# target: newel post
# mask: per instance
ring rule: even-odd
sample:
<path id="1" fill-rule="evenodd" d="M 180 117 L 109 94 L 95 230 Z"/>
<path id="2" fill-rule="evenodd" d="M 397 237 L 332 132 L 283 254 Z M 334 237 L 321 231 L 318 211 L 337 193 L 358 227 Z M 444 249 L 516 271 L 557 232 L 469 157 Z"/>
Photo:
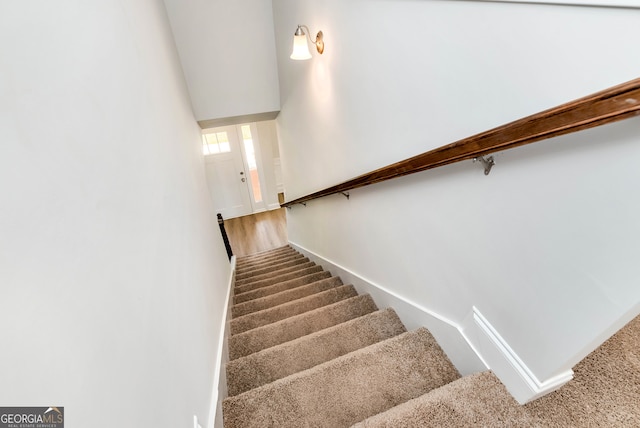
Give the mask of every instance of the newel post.
<path id="1" fill-rule="evenodd" d="M 219 226 L 224 243 L 227 253 L 229 259 L 230 261 L 233 254 L 232 249 L 230 245 L 224 224 L 224 221 L 222 215 L 218 212 L 217 217 Z"/>

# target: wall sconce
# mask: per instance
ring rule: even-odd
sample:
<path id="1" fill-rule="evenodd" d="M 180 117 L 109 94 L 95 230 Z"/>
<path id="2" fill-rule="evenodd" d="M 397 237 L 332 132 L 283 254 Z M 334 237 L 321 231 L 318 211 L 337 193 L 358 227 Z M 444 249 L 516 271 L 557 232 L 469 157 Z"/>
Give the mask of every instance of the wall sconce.
<path id="1" fill-rule="evenodd" d="M 319 31 L 316 36 L 316 40 L 312 40 L 308 34 L 310 32 L 308 27 L 304 25 L 298 25 L 294 35 L 293 49 L 290 58 L 296 60 L 305 60 L 311 58 L 307 42 L 307 37 L 310 42 L 315 44 L 318 53 L 322 54 L 324 50 L 323 32 Z M 304 28 L 307 32 L 305 33 Z"/>

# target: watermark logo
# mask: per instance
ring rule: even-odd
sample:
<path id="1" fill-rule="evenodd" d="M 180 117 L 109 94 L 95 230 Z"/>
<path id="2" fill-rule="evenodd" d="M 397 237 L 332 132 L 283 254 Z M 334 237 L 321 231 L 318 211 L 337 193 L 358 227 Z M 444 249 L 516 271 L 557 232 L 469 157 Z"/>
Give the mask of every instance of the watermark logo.
<path id="1" fill-rule="evenodd" d="M 52 406 L 48 407 L 0 407 L 0 428 L 64 428 L 64 407 L 57 407 Z"/>

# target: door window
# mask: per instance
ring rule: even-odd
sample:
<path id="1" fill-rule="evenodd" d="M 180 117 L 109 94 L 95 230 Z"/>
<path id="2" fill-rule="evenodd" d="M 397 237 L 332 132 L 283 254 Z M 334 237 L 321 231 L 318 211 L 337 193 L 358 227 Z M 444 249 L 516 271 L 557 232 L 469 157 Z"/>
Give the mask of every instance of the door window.
<path id="1" fill-rule="evenodd" d="M 255 203 L 259 203 L 263 200 L 261 191 L 260 180 L 257 165 L 254 145 L 250 127 L 250 125 L 242 125 L 241 130 L 247 164 L 249 171 L 250 186 L 251 184 L 253 198 Z"/>
<path id="2" fill-rule="evenodd" d="M 231 151 L 231 147 L 226 130 L 221 132 L 218 132 L 203 134 L 203 151 L 204 155 L 218 154 L 223 153 L 228 153 Z"/>

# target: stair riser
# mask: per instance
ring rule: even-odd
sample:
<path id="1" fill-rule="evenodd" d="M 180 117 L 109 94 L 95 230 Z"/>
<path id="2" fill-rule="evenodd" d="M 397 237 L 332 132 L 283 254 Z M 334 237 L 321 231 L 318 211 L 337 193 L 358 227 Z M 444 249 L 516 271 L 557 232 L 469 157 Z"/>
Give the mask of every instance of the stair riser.
<path id="1" fill-rule="evenodd" d="M 282 252 L 268 257 L 264 257 L 260 259 L 252 261 L 243 262 L 239 261 L 236 262 L 236 269 L 237 269 L 244 273 L 249 272 L 257 267 L 261 267 L 270 263 L 273 264 L 277 264 L 279 260 L 296 256 L 303 255 L 296 251 L 292 250 L 290 251 Z"/>
<path id="2" fill-rule="evenodd" d="M 313 368 L 224 400 L 223 411 L 225 427 L 299 427 L 302 420 L 308 426 L 346 427 L 457 379 L 459 375 L 452 366 L 450 370 L 440 371 L 442 358 L 446 358 L 429 333 L 423 328 L 362 349 Z"/>
<path id="3" fill-rule="evenodd" d="M 231 334 L 234 335 L 285 319 L 306 312 L 344 300 L 358 295 L 355 289 L 352 285 L 345 285 L 328 290 L 300 299 L 282 304 L 275 307 L 256 312 L 237 318 L 231 320 L 230 329 Z"/>
<path id="4" fill-rule="evenodd" d="M 233 360 L 298 338 L 364 315 L 378 310 L 370 295 L 361 295 L 312 311 L 302 314 L 240 334 L 229 337 L 229 359 Z"/>
<path id="5" fill-rule="evenodd" d="M 288 281 L 314 273 L 321 272 L 323 267 L 317 265 L 313 265 L 302 269 L 280 274 L 269 278 L 243 285 L 236 285 L 235 290 L 235 294 L 241 294 L 253 290 L 270 286 L 282 282 Z"/>
<path id="6" fill-rule="evenodd" d="M 297 339 L 230 362 L 226 367 L 228 391 L 229 396 L 233 396 L 315 366 L 359 349 L 406 332 L 405 327 L 392 309 L 378 311 Z"/>
<path id="7" fill-rule="evenodd" d="M 292 260 L 304 258 L 305 256 L 301 254 L 296 252 L 297 253 L 289 253 L 285 254 L 275 257 L 262 260 L 258 262 L 252 263 L 248 265 L 236 265 L 236 269 L 240 275 L 248 274 L 256 270 L 267 268 L 271 266 L 287 262 Z"/>
<path id="8" fill-rule="evenodd" d="M 254 261 L 259 260 L 270 257 L 276 256 L 276 255 L 288 252 L 297 252 L 289 246 L 284 246 L 282 247 L 250 255 L 237 257 L 238 264 L 249 264 Z"/>
<path id="9" fill-rule="evenodd" d="M 235 304 L 246 302 L 251 300 L 264 297 L 311 283 L 317 281 L 328 278 L 332 275 L 328 272 L 322 271 L 308 275 L 261 288 L 238 294 L 235 294 L 233 300 Z"/>
<path id="10" fill-rule="evenodd" d="M 301 254 L 296 253 L 296 254 L 289 255 L 272 260 L 267 262 L 261 263 L 258 265 L 249 269 L 236 269 L 239 279 L 248 279 L 262 274 L 269 273 L 282 267 L 290 266 L 301 263 L 308 262 L 308 258 Z"/>
<path id="11" fill-rule="evenodd" d="M 235 305 L 231 309 L 233 318 L 235 318 L 255 312 L 277 306 L 281 304 L 312 295 L 342 285 L 340 278 L 334 277 L 326 279 L 275 294 L 262 298 L 253 300 Z"/>
<path id="12" fill-rule="evenodd" d="M 310 261 L 305 258 L 299 262 L 287 263 L 281 266 L 274 267 L 274 269 L 262 274 L 250 277 L 243 279 L 237 279 L 236 277 L 235 288 L 247 285 L 251 283 L 260 281 L 272 278 L 280 275 L 297 271 L 311 267 L 315 266 L 315 263 Z"/>

